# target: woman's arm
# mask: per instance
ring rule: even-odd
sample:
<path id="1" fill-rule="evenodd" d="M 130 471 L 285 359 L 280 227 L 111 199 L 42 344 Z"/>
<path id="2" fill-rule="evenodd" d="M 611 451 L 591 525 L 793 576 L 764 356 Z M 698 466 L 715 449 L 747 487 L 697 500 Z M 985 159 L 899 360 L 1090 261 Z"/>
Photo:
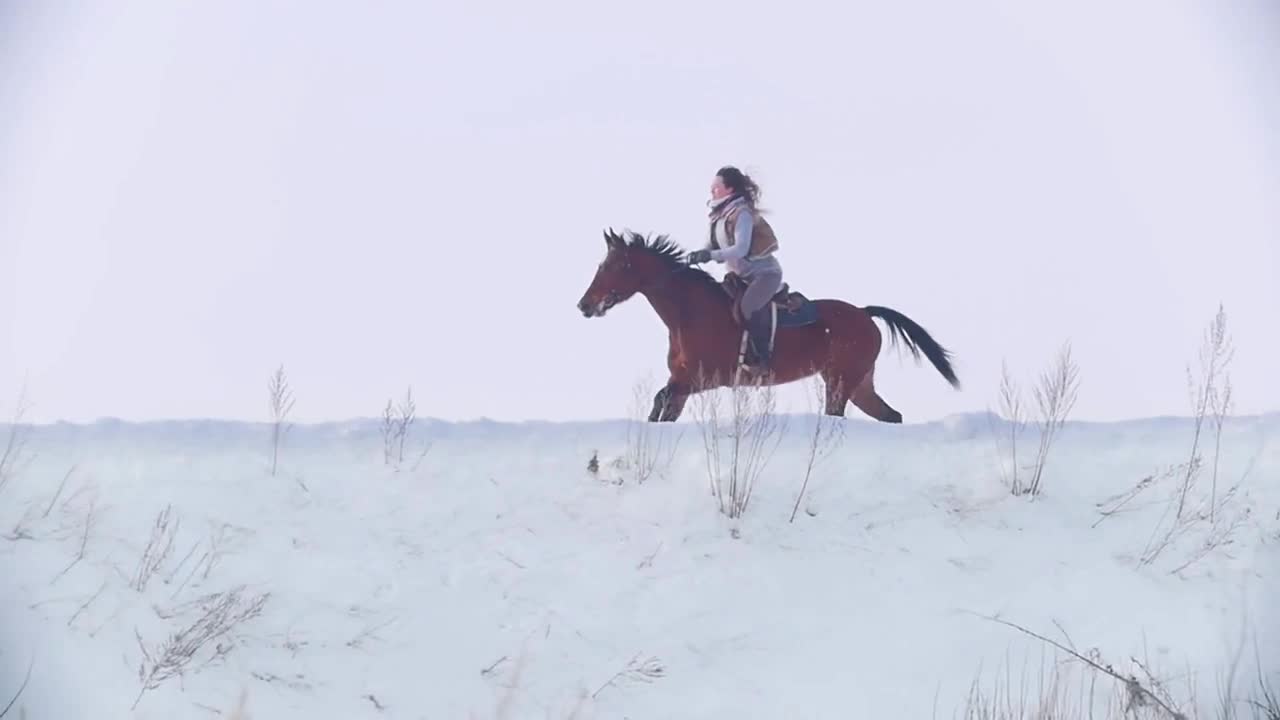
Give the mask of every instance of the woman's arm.
<path id="1" fill-rule="evenodd" d="M 728 260 L 745 258 L 750 248 L 753 225 L 753 217 L 748 209 L 739 212 L 735 227 L 735 242 L 728 248 L 711 250 L 711 258 L 719 262 L 724 262 Z"/>

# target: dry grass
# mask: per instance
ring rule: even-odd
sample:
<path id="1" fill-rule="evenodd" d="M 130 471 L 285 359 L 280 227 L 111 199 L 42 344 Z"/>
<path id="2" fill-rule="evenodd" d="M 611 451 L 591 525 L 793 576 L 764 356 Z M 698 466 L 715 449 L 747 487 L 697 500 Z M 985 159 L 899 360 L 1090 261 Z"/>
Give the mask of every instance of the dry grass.
<path id="1" fill-rule="evenodd" d="M 288 432 L 287 418 L 294 405 L 295 399 L 293 393 L 288 384 L 283 365 L 280 365 L 271 377 L 269 384 L 270 401 L 269 405 L 272 419 L 271 430 L 271 475 L 275 476 L 277 472 L 280 446 L 284 435 Z"/>
<path id="2" fill-rule="evenodd" d="M 1010 472 L 1005 476 L 1002 466 L 1003 481 L 1010 487 L 1012 495 L 1020 494 L 1022 485 L 1019 473 L 1018 442 L 1028 422 L 1022 402 L 1021 393 L 1008 368 L 1007 362 L 1002 361 L 999 397 L 999 413 L 1008 425 L 1008 451 L 1010 458 Z M 995 432 L 993 427 L 998 452 L 1002 451 L 1000 444 L 1002 437 L 999 432 Z"/>
<path id="3" fill-rule="evenodd" d="M 1188 388 L 1193 417 L 1193 423 L 1187 460 L 1162 476 L 1164 481 L 1177 480 L 1176 485 L 1166 490 L 1169 494 L 1162 514 L 1140 555 L 1139 565 L 1152 565 L 1187 538 L 1197 538 L 1184 556 L 1178 559 L 1170 572 L 1178 573 L 1234 541 L 1235 534 L 1252 515 L 1248 503 L 1237 502 L 1248 470 L 1224 491 L 1219 487 L 1219 458 L 1221 454 L 1223 428 L 1232 408 L 1231 387 L 1228 366 L 1234 353 L 1226 326 L 1226 313 L 1220 305 L 1203 338 L 1199 354 L 1200 374 L 1194 378 L 1188 366 Z M 1209 463 L 1209 488 L 1202 487 L 1206 462 L 1202 446 L 1206 429 L 1212 432 L 1212 457 Z M 1152 482 L 1133 491 L 1135 495 L 1163 484 Z"/>
<path id="4" fill-rule="evenodd" d="M 683 434 L 683 429 L 676 431 L 673 425 L 648 422 L 648 416 L 654 401 L 654 382 L 642 378 L 633 385 L 632 398 L 626 425 L 625 452 L 611 463 L 614 469 L 622 471 L 616 482 L 620 484 L 627 478 L 640 485 L 656 476 L 662 476 L 669 470 Z M 593 473 L 598 472 L 598 458 L 594 458 L 595 463 Z M 668 431 L 677 433 L 674 439 L 668 437 Z"/>
<path id="5" fill-rule="evenodd" d="M 703 391 L 692 398 L 695 420 L 702 434 L 707 474 L 713 495 L 721 513 L 735 520 L 742 518 L 748 508 L 754 487 L 785 433 L 786 420 L 776 413 L 776 389 L 772 386 L 762 386 L 749 383 Z M 721 398 L 726 393 L 730 400 L 728 412 L 722 416 Z"/>
<path id="6" fill-rule="evenodd" d="M 162 616 L 168 618 L 176 617 L 189 609 L 199 610 L 194 620 L 169 636 L 165 641 L 149 649 L 136 629 L 135 634 L 142 656 L 138 669 L 138 676 L 142 686 L 134 702 L 134 709 L 146 692 L 157 688 L 167 680 L 192 674 L 226 656 L 234 647 L 233 634 L 239 626 L 260 615 L 270 594 L 264 593 L 246 599 L 242 597 L 245 588 L 240 586 L 230 590 L 206 596 Z"/>
<path id="7" fill-rule="evenodd" d="M 667 670 L 658 658 L 637 653 L 629 661 L 600 684 L 594 692 L 588 692 L 587 688 L 581 685 L 574 691 L 571 706 L 564 708 L 569 699 L 560 702 L 561 710 L 555 711 L 540 700 L 542 711 L 535 716 L 568 720 L 577 720 L 587 712 L 596 698 L 608 689 L 617 687 L 624 683 L 649 684 L 666 677 Z M 491 717 L 497 720 L 530 717 L 527 710 L 522 714 L 516 707 L 517 697 L 521 689 L 522 676 L 525 672 L 529 661 L 527 650 L 522 650 L 514 659 L 504 656 L 479 671 L 482 677 L 490 678 L 500 689 Z M 504 679 L 498 680 L 498 667 L 506 663 L 511 666 Z M 477 713 L 469 712 L 468 718 L 479 720 Z"/>
<path id="8" fill-rule="evenodd" d="M 1199 378 L 1192 377 L 1188 367 L 1188 387 L 1192 412 L 1192 430 L 1185 461 L 1167 466 L 1144 477 L 1128 490 L 1098 503 L 1099 518 L 1093 527 L 1118 514 L 1159 506 L 1161 511 L 1147 541 L 1137 554 L 1138 566 L 1154 566 L 1167 557 L 1172 557 L 1169 573 L 1181 573 L 1213 553 L 1223 551 L 1234 543 L 1236 534 L 1252 517 L 1252 506 L 1243 496 L 1244 485 L 1252 469 L 1252 464 L 1226 488 L 1219 486 L 1219 466 L 1224 430 L 1232 405 L 1228 364 L 1234 353 L 1226 328 L 1226 314 L 1220 305 L 1201 342 Z M 1205 459 L 1206 431 L 1211 432 L 1212 458 Z M 1208 488 L 1203 480 L 1208 467 Z"/>
<path id="9" fill-rule="evenodd" d="M 1193 681 L 1187 680 L 1185 690 L 1176 692 L 1171 682 L 1158 676 L 1148 661 L 1129 658 L 1129 670 L 1119 671 L 1097 648 L 1077 649 L 1061 626 L 1062 642 L 1008 621 L 990 617 L 986 618 L 1041 642 L 1044 652 L 1036 677 L 1028 678 L 1025 666 L 1016 683 L 1008 669 L 985 688 L 979 672 L 957 717 L 968 720 L 1280 720 L 1280 697 L 1263 669 L 1260 654 L 1255 654 L 1257 673 L 1255 686 L 1241 694 L 1235 686 L 1240 652 L 1225 673 L 1215 698 L 1210 703 L 1201 698 Z"/>
<path id="10" fill-rule="evenodd" d="M 1056 439 L 1077 400 L 1079 385 L 1079 369 L 1072 357 L 1070 342 L 1063 344 L 1050 369 L 1042 373 L 1032 391 L 1038 416 L 1039 436 L 1034 459 L 1028 470 L 1029 478 L 1024 479 L 1018 457 L 1018 442 L 1030 419 L 1023 401 L 1021 389 L 1013 379 L 1006 364 L 1002 363 L 1002 372 L 999 396 L 1000 413 L 1008 425 L 1008 451 L 1010 458 L 1010 472 L 1004 479 L 1013 495 L 1036 497 L 1041 493 L 1048 457 Z M 1006 452 L 1002 447 L 1003 433 L 995 432 L 997 451 Z"/>
<path id="11" fill-rule="evenodd" d="M 404 398 L 397 405 L 389 398 L 384 408 L 380 429 L 383 441 L 384 464 L 394 468 L 398 473 L 405 460 L 405 452 L 410 430 L 416 419 L 416 405 L 411 385 L 407 390 Z M 413 466 L 415 470 L 430 450 L 430 442 L 424 442 L 423 447 Z"/>

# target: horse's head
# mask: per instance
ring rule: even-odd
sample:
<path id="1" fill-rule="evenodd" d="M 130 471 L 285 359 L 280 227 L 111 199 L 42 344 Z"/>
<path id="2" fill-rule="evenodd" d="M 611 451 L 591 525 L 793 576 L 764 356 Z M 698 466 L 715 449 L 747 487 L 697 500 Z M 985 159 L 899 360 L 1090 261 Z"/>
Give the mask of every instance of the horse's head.
<path id="1" fill-rule="evenodd" d="M 651 278 L 656 269 L 653 254 L 641 243 L 628 244 L 623 237 L 611 231 L 605 231 L 606 255 L 599 265 L 592 281 L 576 306 L 587 317 L 602 317 L 614 306 L 627 300 L 639 291 Z"/>

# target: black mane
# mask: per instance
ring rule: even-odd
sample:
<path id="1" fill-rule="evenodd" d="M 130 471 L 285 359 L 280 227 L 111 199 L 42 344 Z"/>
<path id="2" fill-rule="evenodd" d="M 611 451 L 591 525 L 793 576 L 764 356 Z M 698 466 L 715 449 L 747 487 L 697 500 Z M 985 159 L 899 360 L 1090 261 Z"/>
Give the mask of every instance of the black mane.
<path id="1" fill-rule="evenodd" d="M 685 251 L 664 233 L 652 239 L 632 231 L 625 231 L 625 239 L 611 230 L 607 234 L 632 250 L 644 252 L 662 261 L 665 267 L 681 277 L 704 286 L 727 298 L 720 281 L 700 267 L 687 265 Z"/>

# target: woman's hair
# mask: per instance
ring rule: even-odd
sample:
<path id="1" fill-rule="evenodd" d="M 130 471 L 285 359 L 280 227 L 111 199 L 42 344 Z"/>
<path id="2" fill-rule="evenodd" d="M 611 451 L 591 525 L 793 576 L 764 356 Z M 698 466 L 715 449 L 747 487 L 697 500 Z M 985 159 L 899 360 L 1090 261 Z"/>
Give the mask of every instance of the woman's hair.
<path id="1" fill-rule="evenodd" d="M 742 196 L 753 206 L 758 203 L 761 193 L 759 186 L 747 175 L 737 168 L 732 166 L 726 166 L 719 169 L 716 174 L 721 178 L 725 185 L 737 194 Z"/>

